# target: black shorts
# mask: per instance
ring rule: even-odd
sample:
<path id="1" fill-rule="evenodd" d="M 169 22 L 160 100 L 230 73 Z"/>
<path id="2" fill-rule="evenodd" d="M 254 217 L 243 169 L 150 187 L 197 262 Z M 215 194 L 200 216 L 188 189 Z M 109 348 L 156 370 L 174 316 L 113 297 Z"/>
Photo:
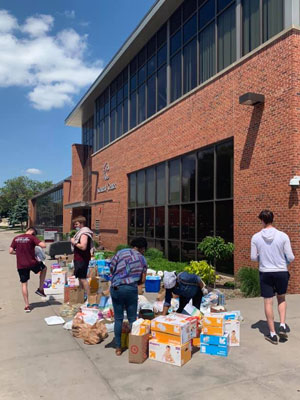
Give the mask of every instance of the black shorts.
<path id="1" fill-rule="evenodd" d="M 87 278 L 88 266 L 90 264 L 84 261 L 76 261 L 78 260 L 74 261 L 74 274 L 76 278 L 82 279 L 86 279 Z"/>
<path id="2" fill-rule="evenodd" d="M 30 279 L 30 271 L 34 272 L 36 274 L 46 268 L 46 265 L 41 262 L 38 263 L 38 264 L 32 267 L 20 269 L 18 269 L 18 271 L 20 278 L 20 282 L 25 283 Z"/>
<path id="3" fill-rule="evenodd" d="M 282 295 L 286 294 L 290 275 L 288 271 L 284 271 L 280 272 L 260 272 L 260 278 L 261 296 L 265 298 L 272 298 L 275 294 Z"/>

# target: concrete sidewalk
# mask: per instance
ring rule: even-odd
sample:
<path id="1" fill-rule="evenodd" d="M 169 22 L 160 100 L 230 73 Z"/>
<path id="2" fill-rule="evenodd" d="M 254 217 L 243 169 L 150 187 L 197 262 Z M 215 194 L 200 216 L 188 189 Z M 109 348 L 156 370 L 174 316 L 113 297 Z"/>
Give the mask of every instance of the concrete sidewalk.
<path id="1" fill-rule="evenodd" d="M 227 303 L 228 310 L 241 310 L 245 320 L 241 326 L 241 347 L 231 348 L 228 358 L 217 357 L 195 353 L 191 361 L 181 368 L 148 360 L 142 365 L 129 364 L 126 351 L 121 357 L 116 357 L 110 344 L 112 335 L 101 344 L 93 346 L 84 345 L 82 341 L 74 338 L 60 326 L 48 327 L 43 318 L 57 314 L 60 304 L 50 304 L 34 294 L 39 279 L 33 275 L 29 283 L 31 305 L 35 309 L 29 314 L 25 314 L 23 310 L 24 306 L 19 285 L 14 256 L 8 255 L 8 248 L 14 234 L 0 231 L 0 291 L 1 295 L 0 324 L 1 337 L 0 346 L 0 399 L 7 400 L 16 399 L 29 400 L 44 399 L 48 400 L 65 399 L 79 400 L 95 398 L 109 399 L 140 399 L 148 397 L 165 400 L 169 399 L 182 400 L 194 398 L 225 399 L 300 399 L 300 318 L 299 313 L 300 295 L 288 295 L 288 324 L 291 330 L 288 341 L 275 346 L 264 340 L 263 334 L 266 330 L 262 302 L 261 298 L 232 300 Z"/>

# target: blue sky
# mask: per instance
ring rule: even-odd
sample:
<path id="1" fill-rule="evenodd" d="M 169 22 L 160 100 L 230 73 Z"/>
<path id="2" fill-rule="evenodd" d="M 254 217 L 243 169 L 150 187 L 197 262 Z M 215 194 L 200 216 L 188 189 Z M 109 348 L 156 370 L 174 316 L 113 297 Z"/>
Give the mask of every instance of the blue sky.
<path id="1" fill-rule="evenodd" d="M 40 181 L 51 180 L 55 183 L 71 174 L 71 144 L 81 142 L 81 129 L 64 126 L 64 120 L 92 83 L 154 3 L 156 0 L 53 0 L 49 1 L 33 0 L 1 0 L 0 5 L 0 106 L 1 114 L 0 147 L 1 151 L 0 164 L 0 188 L 7 179 L 23 175 Z"/>

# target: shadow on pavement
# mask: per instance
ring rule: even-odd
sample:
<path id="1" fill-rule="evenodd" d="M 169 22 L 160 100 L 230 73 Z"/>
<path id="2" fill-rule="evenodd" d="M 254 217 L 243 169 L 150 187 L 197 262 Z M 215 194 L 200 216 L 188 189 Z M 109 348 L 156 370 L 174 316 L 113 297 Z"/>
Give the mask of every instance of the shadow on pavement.
<path id="1" fill-rule="evenodd" d="M 267 323 L 268 322 L 264 320 L 260 320 L 250 326 L 253 329 L 258 329 L 261 334 L 265 336 L 269 334 L 269 329 Z M 280 323 L 276 322 L 275 323 L 275 331 L 277 332 L 279 331 Z M 286 324 L 287 333 L 291 332 L 290 331 L 290 329 L 288 325 Z M 282 343 L 287 341 L 287 339 L 281 339 L 278 341 L 282 342 Z"/>
<path id="2" fill-rule="evenodd" d="M 53 305 L 61 305 L 61 303 L 54 300 L 55 301 L 50 301 L 38 302 L 30 303 L 30 305 L 32 309 L 36 308 L 40 308 Z"/>

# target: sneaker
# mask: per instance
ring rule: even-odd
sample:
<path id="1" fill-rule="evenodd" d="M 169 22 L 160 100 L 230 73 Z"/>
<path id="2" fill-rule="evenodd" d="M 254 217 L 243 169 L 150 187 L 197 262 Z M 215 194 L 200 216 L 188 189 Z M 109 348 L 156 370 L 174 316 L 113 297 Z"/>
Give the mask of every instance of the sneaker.
<path id="1" fill-rule="evenodd" d="M 272 337 L 269 333 L 269 335 L 267 335 L 266 334 L 265 339 L 268 341 L 273 344 L 277 345 L 278 343 L 278 339 L 277 335 L 273 335 Z"/>
<path id="2" fill-rule="evenodd" d="M 35 292 L 36 294 L 42 297 L 47 297 L 45 293 L 44 294 L 44 289 L 40 290 L 39 287 Z"/>
<path id="3" fill-rule="evenodd" d="M 25 313 L 30 313 L 31 312 L 31 308 L 28 306 L 27 305 L 24 309 Z"/>
<path id="4" fill-rule="evenodd" d="M 280 325 L 278 333 L 280 339 L 287 339 L 288 337 L 286 327 L 285 329 L 282 325 L 281 327 Z"/>

